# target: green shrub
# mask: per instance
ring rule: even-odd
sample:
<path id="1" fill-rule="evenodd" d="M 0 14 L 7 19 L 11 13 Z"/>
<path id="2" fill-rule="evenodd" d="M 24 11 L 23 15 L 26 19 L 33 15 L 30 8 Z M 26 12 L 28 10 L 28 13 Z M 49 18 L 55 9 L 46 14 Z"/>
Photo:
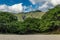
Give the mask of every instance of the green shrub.
<path id="1" fill-rule="evenodd" d="M 10 22 L 17 21 L 17 17 L 11 13 L 5 12 L 0 12 L 0 23 L 6 23 Z"/>
<path id="2" fill-rule="evenodd" d="M 53 30 L 59 28 L 56 26 L 59 26 L 60 22 L 60 18 L 59 20 L 60 14 L 60 6 L 56 6 L 56 7 L 52 9 L 47 12 L 45 12 L 47 13 L 43 15 L 41 19 L 41 20 L 40 24 L 41 22 L 40 29 L 40 30 L 44 32 L 45 30 L 45 32 L 49 30 L 49 29 Z M 54 25 L 53 26 L 53 24 L 54 24 Z"/>
<path id="3" fill-rule="evenodd" d="M 24 22 L 26 25 L 28 34 L 29 33 L 40 32 L 39 28 L 40 26 L 40 19 L 34 18 L 27 18 Z"/>
<path id="4" fill-rule="evenodd" d="M 13 26 L 15 27 L 16 26 L 15 22 L 19 22 L 17 21 L 17 17 L 11 13 L 5 12 L 0 12 L 0 32 L 3 33 L 8 33 L 8 32 L 10 28 L 11 26 L 12 28 L 10 29 L 13 29 L 14 31 Z M 17 30 L 15 30 L 15 31 L 16 31 Z M 11 30 L 11 32 L 12 32 L 12 31 Z"/>

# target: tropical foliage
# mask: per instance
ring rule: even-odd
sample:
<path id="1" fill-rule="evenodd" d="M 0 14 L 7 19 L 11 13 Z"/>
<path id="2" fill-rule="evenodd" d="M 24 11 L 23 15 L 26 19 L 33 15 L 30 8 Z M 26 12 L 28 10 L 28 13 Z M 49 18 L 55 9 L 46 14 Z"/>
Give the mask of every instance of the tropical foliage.
<path id="1" fill-rule="evenodd" d="M 47 32 L 51 32 L 56 30 L 60 31 L 60 6 L 56 6 L 55 8 L 51 9 L 42 16 L 41 19 L 36 18 L 32 17 L 33 18 L 29 17 L 24 19 L 24 21 L 18 21 L 18 17 L 15 15 L 11 13 L 7 12 L 0 12 L 0 33 L 4 33 L 15 34 L 27 34 L 36 33 L 40 33 L 44 32 L 42 33 Z M 33 13 L 34 13 L 34 12 L 33 11 Z M 24 17 L 25 17 L 25 16 L 24 15 Z"/>

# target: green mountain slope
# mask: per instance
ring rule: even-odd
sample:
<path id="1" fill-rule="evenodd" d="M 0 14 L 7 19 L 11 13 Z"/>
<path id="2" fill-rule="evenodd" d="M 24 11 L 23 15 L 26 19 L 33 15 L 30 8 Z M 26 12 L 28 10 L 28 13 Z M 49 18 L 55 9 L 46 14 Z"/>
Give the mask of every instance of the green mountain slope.
<path id="1" fill-rule="evenodd" d="M 32 18 L 36 18 L 41 19 L 42 15 L 46 14 L 43 12 L 30 12 L 28 13 L 23 13 L 15 14 L 18 18 L 19 21 L 23 21 L 25 19 L 29 17 Z"/>
<path id="2" fill-rule="evenodd" d="M 41 21 L 40 30 L 45 31 L 49 31 L 47 30 L 51 31 L 55 31 L 55 33 L 59 33 L 60 33 L 60 6 L 56 6 L 55 8 L 51 9 L 45 14 L 41 17 L 42 23 Z M 59 32 L 57 32 L 57 31 L 58 31 Z"/>

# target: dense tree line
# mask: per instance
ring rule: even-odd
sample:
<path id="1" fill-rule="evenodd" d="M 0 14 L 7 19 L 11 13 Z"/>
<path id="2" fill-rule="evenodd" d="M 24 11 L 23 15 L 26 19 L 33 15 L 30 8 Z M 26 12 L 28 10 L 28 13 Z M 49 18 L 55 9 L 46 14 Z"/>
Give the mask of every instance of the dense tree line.
<path id="1" fill-rule="evenodd" d="M 59 29 L 60 29 L 60 6 L 56 6 L 55 8 L 51 9 L 47 12 L 45 12 L 47 13 L 43 15 L 41 19 L 33 18 L 27 18 L 22 22 L 18 21 L 18 19 L 14 14 L 7 12 L 0 12 L 0 33 L 4 33 L 15 34 L 27 34 L 36 33 L 40 33 L 44 32 L 42 33 L 52 31 Z"/>
<path id="2" fill-rule="evenodd" d="M 19 22 L 17 18 L 14 14 L 6 12 L 0 12 L 0 33 L 9 33 L 22 34 L 32 33 L 37 32 L 40 30 L 38 29 L 40 25 L 40 19 L 32 18 L 27 18 L 23 21 L 25 22 Z"/>
<path id="3" fill-rule="evenodd" d="M 60 6 L 59 5 L 55 7 L 56 8 L 51 9 L 47 12 L 45 12 L 47 13 L 43 15 L 41 20 L 44 20 L 41 22 L 40 29 L 43 31 L 50 31 L 57 30 L 60 26 Z"/>

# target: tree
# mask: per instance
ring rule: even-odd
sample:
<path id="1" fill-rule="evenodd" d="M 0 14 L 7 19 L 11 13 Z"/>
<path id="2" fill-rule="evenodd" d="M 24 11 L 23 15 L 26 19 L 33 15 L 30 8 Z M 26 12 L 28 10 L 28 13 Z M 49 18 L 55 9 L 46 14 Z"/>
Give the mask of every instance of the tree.
<path id="1" fill-rule="evenodd" d="M 59 16 L 60 18 L 60 6 L 56 6 L 55 8 L 51 9 L 47 12 L 45 12 L 47 13 L 43 15 L 41 21 L 40 30 L 43 31 L 43 32 L 48 30 L 52 28 L 52 30 L 56 29 L 57 26 L 59 26 L 60 20 Z M 54 22 L 54 26 L 53 24 Z"/>
<path id="2" fill-rule="evenodd" d="M 10 25 L 12 22 L 12 26 L 14 24 L 16 27 L 15 22 L 17 22 L 17 17 L 11 13 L 5 12 L 0 12 L 0 32 L 3 33 L 8 33 L 8 29 L 11 27 L 9 26 L 13 27 Z M 13 22 L 14 22 L 14 23 L 13 24 Z"/>
<path id="3" fill-rule="evenodd" d="M 25 25 L 26 24 L 28 34 L 29 33 L 40 32 L 39 28 L 40 26 L 40 19 L 34 18 L 26 18 L 28 19 L 24 20 Z"/>
<path id="4" fill-rule="evenodd" d="M 10 22 L 17 21 L 17 17 L 11 13 L 5 12 L 0 12 L 0 23 L 5 23 Z"/>

